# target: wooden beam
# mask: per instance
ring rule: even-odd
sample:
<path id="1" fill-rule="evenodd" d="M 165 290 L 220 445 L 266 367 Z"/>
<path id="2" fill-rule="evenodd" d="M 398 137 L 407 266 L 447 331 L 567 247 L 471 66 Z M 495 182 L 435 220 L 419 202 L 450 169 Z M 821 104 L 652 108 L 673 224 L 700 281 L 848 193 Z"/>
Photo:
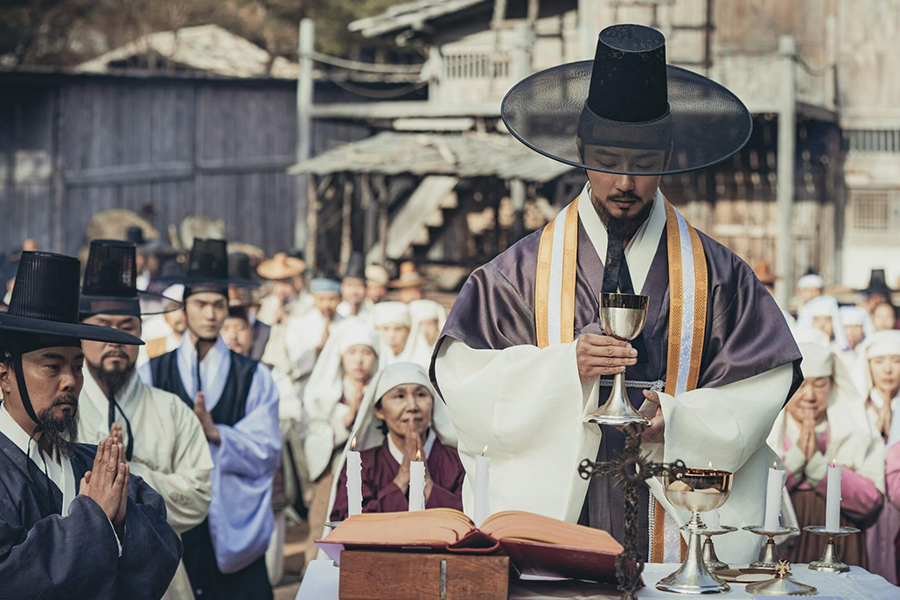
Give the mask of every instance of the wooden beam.
<path id="1" fill-rule="evenodd" d="M 364 212 L 363 252 L 367 253 L 374 247 L 377 242 L 378 236 L 378 226 L 379 208 L 378 203 L 374 198 L 369 174 L 364 173 L 359 175 L 359 182 L 361 194 L 361 208 Z"/>
<path id="2" fill-rule="evenodd" d="M 318 230 L 318 216 L 320 205 L 316 188 L 316 178 L 313 174 L 308 177 L 308 187 L 307 220 L 308 234 L 306 248 L 306 260 L 307 266 L 310 271 L 314 271 L 316 267 L 317 238 Z"/>
<path id="3" fill-rule="evenodd" d="M 340 274 L 346 271 L 352 251 L 352 222 L 351 218 L 352 214 L 353 184 L 351 176 L 349 173 L 344 176 L 342 218 L 341 242 L 340 259 Z"/>
<path id="4" fill-rule="evenodd" d="M 307 18 L 300 21 L 298 37 L 299 71 L 297 85 L 296 112 L 297 116 L 297 135 L 296 162 L 302 162 L 310 157 L 312 148 L 313 65 L 312 54 L 314 50 L 315 30 L 314 21 Z M 304 177 L 315 179 L 312 175 L 301 176 L 296 187 L 294 237 L 295 246 L 302 246 L 311 234 L 303 217 L 304 210 L 312 202 L 312 198 L 304 195 Z"/>

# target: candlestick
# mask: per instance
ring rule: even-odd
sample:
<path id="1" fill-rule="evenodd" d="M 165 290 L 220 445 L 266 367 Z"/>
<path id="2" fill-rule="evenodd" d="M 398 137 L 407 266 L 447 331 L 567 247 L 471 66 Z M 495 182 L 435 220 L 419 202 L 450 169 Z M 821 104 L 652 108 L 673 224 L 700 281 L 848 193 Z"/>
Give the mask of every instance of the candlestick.
<path id="1" fill-rule="evenodd" d="M 425 506 L 424 492 L 425 486 L 425 464 L 421 459 L 421 452 L 417 451 L 416 456 L 416 460 L 410 462 L 409 504 L 409 512 L 424 510 Z"/>
<path id="2" fill-rule="evenodd" d="M 702 520 L 709 530 L 717 530 L 721 529 L 720 522 L 720 518 L 718 510 L 712 510 L 714 511 L 704 512 L 700 515 Z"/>
<path id="3" fill-rule="evenodd" d="M 835 532 L 840 531 L 840 513 L 841 491 L 842 467 L 833 464 L 828 468 L 827 479 L 826 516 L 825 531 Z"/>
<path id="4" fill-rule="evenodd" d="M 475 487 L 474 494 L 475 498 L 474 511 L 474 523 L 479 528 L 490 513 L 489 506 L 489 481 L 490 459 L 485 456 L 487 450 L 487 446 L 485 446 L 482 453 L 476 456 Z"/>
<path id="5" fill-rule="evenodd" d="M 361 473 L 362 469 L 360 452 L 355 451 L 356 441 L 355 435 L 351 442 L 351 448 L 348 452 L 346 461 L 347 467 L 347 476 L 346 487 L 348 499 L 348 511 L 350 516 L 361 514 L 362 508 Z"/>
<path id="6" fill-rule="evenodd" d="M 764 529 L 768 531 L 774 531 L 778 529 L 782 498 L 783 476 L 784 472 L 775 468 L 777 465 L 773 464 L 773 468 L 769 469 L 768 476 L 764 525 Z"/>

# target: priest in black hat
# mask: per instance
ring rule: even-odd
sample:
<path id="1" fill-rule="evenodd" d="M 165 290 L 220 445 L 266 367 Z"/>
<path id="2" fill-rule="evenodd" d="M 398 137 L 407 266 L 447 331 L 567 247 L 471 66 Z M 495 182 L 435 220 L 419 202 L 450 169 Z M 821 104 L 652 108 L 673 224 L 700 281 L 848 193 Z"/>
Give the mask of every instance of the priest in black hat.
<path id="1" fill-rule="evenodd" d="M 139 369 L 143 381 L 178 395 L 197 414 L 208 441 L 214 464 L 212 472 L 212 498 L 207 521 L 183 535 L 185 565 L 196 597 L 260 600 L 272 597 L 272 589 L 268 579 L 264 555 L 274 528 L 272 504 L 272 486 L 281 448 L 279 424 L 279 395 L 268 368 L 256 361 L 230 350 L 219 333 L 229 313 L 228 296 L 229 285 L 253 286 L 252 281 L 229 277 L 225 240 L 196 239 L 191 252 L 189 267 L 184 282 L 184 306 L 187 328 L 179 349 L 153 359 Z"/>
<path id="2" fill-rule="evenodd" d="M 0 593 L 4 598 L 160 599 L 176 571 L 182 550 L 178 537 L 167 523 L 164 500 L 137 475 L 132 475 L 121 442 L 107 436 L 97 447 L 77 444 L 79 397 L 83 383 L 82 339 L 127 346 L 142 344 L 138 337 L 125 332 L 78 322 L 79 298 L 79 261 L 71 257 L 44 252 L 23 252 L 8 313 L 0 313 L 0 389 L 3 395 L 0 416 Z"/>
<path id="3" fill-rule="evenodd" d="M 721 522 L 736 526 L 762 523 L 766 474 L 775 456 L 764 443 L 778 413 L 799 382 L 800 354 L 780 310 L 748 265 L 727 249 L 692 227 L 658 189 L 662 175 L 706 168 L 732 156 L 749 140 L 752 124 L 749 112 L 733 93 L 703 76 L 665 64 L 665 38 L 658 31 L 638 25 L 614 25 L 600 32 L 595 59 L 558 66 L 530 76 L 512 88 L 502 103 L 502 117 L 511 134 L 535 151 L 585 171 L 588 180 L 581 194 L 548 224 L 473 273 L 461 291 L 437 343 L 431 375 L 452 413 L 464 466 L 473 473 L 476 454 L 490 447 L 492 480 L 490 510 L 522 509 L 604 529 L 624 541 L 623 487 L 609 477 L 583 481 L 577 470 L 582 459 L 609 460 L 621 453 L 625 438 L 620 430 L 584 421 L 609 394 L 609 377 L 622 371 L 633 383 L 628 390 L 631 403 L 652 421 L 644 435 L 644 447 L 658 460 L 683 459 L 689 466 L 717 468 L 735 472 L 733 494 L 721 511 Z M 667 502 L 657 481 L 650 480 L 651 492 L 639 498 L 639 551 L 653 562 L 679 561 L 683 542 L 678 528 L 689 516 Z M 642 335 L 632 345 L 604 335 L 598 321 L 599 296 L 603 291 L 649 295 L 648 318 Z M 741 531 L 716 541 L 718 555 L 728 562 L 746 563 L 755 560 L 760 541 Z M 465 487 L 464 505 L 472 509 L 472 487 Z"/>
<path id="4" fill-rule="evenodd" d="M 135 369 L 139 348 L 108 341 L 82 341 L 85 360 L 84 383 L 79 400 L 78 423 L 79 441 L 95 444 L 111 436 L 124 444 L 126 460 L 134 474 L 139 475 L 162 496 L 166 504 L 168 522 L 179 535 L 201 524 L 207 517 L 211 496 L 210 472 L 213 466 L 211 455 L 200 423 L 190 408 L 177 395 L 143 384 Z M 137 274 L 134 245 L 128 242 L 108 240 L 93 240 L 91 244 L 84 276 L 79 313 L 83 323 L 102 326 L 140 336 L 142 332 L 141 317 L 154 313 L 147 307 L 160 306 L 174 310 L 182 308 L 180 302 L 153 293 L 139 291 L 136 286 Z M 186 569 L 180 566 L 165 596 L 166 600 L 194 599 Z"/>

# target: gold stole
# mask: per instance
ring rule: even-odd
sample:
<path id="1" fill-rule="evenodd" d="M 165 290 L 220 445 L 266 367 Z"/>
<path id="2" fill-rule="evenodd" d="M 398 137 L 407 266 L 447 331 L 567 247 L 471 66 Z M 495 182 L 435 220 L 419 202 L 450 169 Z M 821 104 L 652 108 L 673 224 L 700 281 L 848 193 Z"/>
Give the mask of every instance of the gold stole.
<path id="1" fill-rule="evenodd" d="M 698 381 L 705 331 L 708 294 L 708 278 L 705 254 L 697 232 L 669 202 L 665 199 L 670 307 L 669 314 L 669 335 L 665 392 L 673 396 L 695 389 Z M 538 347 L 543 348 L 560 343 L 574 342 L 575 283 L 578 243 L 578 197 L 545 226 L 540 239 L 535 286 L 535 321 Z M 665 557 L 665 510 L 655 497 L 655 518 L 649 561 L 659 562 L 676 557 Z M 681 541 L 682 559 L 686 549 L 683 537 Z"/>

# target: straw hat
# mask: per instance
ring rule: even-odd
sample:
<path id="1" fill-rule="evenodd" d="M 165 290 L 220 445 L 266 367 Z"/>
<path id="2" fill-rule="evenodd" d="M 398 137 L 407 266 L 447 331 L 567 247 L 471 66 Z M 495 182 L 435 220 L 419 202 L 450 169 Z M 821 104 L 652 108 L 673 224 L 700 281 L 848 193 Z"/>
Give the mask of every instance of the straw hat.
<path id="1" fill-rule="evenodd" d="M 257 269 L 257 273 L 262 277 L 268 280 L 278 280 L 289 279 L 300 275 L 306 270 L 306 264 L 303 260 L 289 256 L 285 253 L 277 253 L 274 257 L 261 263 Z"/>
<path id="2" fill-rule="evenodd" d="M 390 282 L 390 287 L 396 289 L 419 287 L 423 286 L 428 281 L 416 269 L 415 262 L 407 261 L 400 264 L 400 274 L 398 279 Z"/>

